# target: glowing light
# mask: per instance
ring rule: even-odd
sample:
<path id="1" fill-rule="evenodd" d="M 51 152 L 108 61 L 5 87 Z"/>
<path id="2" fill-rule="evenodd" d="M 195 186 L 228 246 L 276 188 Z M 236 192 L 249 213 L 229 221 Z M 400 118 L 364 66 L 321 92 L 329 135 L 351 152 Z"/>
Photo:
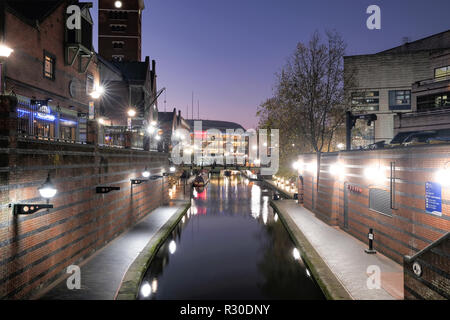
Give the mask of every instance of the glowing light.
<path id="1" fill-rule="evenodd" d="M 174 254 L 175 253 L 177 248 L 176 243 L 173 239 L 169 244 L 169 250 L 170 254 Z"/>
<path id="2" fill-rule="evenodd" d="M 255 159 L 254 162 L 255 165 L 260 165 L 261 162 L 260 159 Z"/>
<path id="3" fill-rule="evenodd" d="M 152 292 L 152 289 L 149 283 L 147 282 L 143 283 L 143 284 L 141 288 L 141 293 L 143 297 L 149 297 Z"/>
<path id="4" fill-rule="evenodd" d="M 330 165 L 329 171 L 330 173 L 331 174 L 338 177 L 343 177 L 345 174 L 345 169 L 344 165 L 343 165 L 339 163 L 337 163 Z"/>
<path id="5" fill-rule="evenodd" d="M 151 125 L 147 127 L 147 131 L 149 134 L 153 134 L 156 130 L 156 128 L 152 125 Z"/>
<path id="6" fill-rule="evenodd" d="M 136 116 L 136 111 L 133 109 L 129 109 L 127 113 L 130 118 L 131 118 Z"/>
<path id="7" fill-rule="evenodd" d="M 317 165 L 314 163 L 310 163 L 306 164 L 306 170 L 311 173 L 315 173 L 317 170 Z"/>
<path id="8" fill-rule="evenodd" d="M 345 149 L 345 145 L 343 143 L 339 143 L 337 146 L 338 149 L 341 150 Z"/>
<path id="9" fill-rule="evenodd" d="M 255 144 L 252 148 L 253 150 L 257 150 L 258 148 Z"/>
<path id="10" fill-rule="evenodd" d="M 174 173 L 176 170 L 176 168 L 174 167 L 170 167 L 170 172 Z"/>
<path id="11" fill-rule="evenodd" d="M 300 168 L 300 163 L 301 162 L 297 161 L 292 164 L 294 165 L 292 165 L 295 170 L 299 170 Z"/>
<path id="12" fill-rule="evenodd" d="M 308 269 L 306 269 L 306 273 L 308 277 L 311 277 L 311 275 Z"/>
<path id="13" fill-rule="evenodd" d="M 122 1 L 115 1 L 114 5 L 115 5 L 116 8 L 121 8 L 122 6 Z"/>
<path id="14" fill-rule="evenodd" d="M 143 177 L 145 178 L 149 178 L 150 176 L 150 172 L 147 170 L 145 170 L 142 174 Z"/>
<path id="15" fill-rule="evenodd" d="M 162 140 L 160 139 L 162 138 L 158 135 L 154 138 L 158 141 Z"/>
<path id="16" fill-rule="evenodd" d="M 274 221 L 277 222 L 278 220 L 278 214 L 275 214 L 274 217 Z"/>
<path id="17" fill-rule="evenodd" d="M 38 190 L 41 196 L 48 199 L 52 198 L 56 195 L 57 191 L 57 190 L 50 180 L 50 175 L 48 175 L 47 179 L 45 182 Z"/>
<path id="18" fill-rule="evenodd" d="M 293 256 L 295 260 L 299 260 L 300 258 L 300 253 L 298 249 L 296 248 L 294 248 L 293 251 Z"/>
<path id="19" fill-rule="evenodd" d="M 99 117 L 98 122 L 100 125 L 105 125 L 105 121 L 104 118 L 100 118 Z"/>
<path id="20" fill-rule="evenodd" d="M 0 44 L 0 57 L 9 57 L 14 50 L 3 44 Z"/>
<path id="21" fill-rule="evenodd" d="M 102 96 L 104 92 L 104 88 L 101 86 L 97 86 L 94 90 L 94 91 L 90 93 L 90 95 L 93 99 L 97 99 L 101 97 Z"/>
<path id="22" fill-rule="evenodd" d="M 436 181 L 442 185 L 443 186 L 450 186 L 450 170 L 446 168 L 437 171 L 435 177 Z"/>
<path id="23" fill-rule="evenodd" d="M 156 126 L 157 124 L 157 122 L 155 121 L 151 121 L 151 123 L 149 123 L 153 126 Z"/>
<path id="24" fill-rule="evenodd" d="M 383 167 L 379 166 L 373 166 L 365 169 L 364 172 L 365 177 L 370 180 L 376 182 L 382 182 L 385 178 L 385 171 Z"/>
<path id="25" fill-rule="evenodd" d="M 155 293 L 156 293 L 156 292 L 158 288 L 158 283 L 157 279 L 153 279 L 151 287 L 152 287 L 152 292 Z"/>

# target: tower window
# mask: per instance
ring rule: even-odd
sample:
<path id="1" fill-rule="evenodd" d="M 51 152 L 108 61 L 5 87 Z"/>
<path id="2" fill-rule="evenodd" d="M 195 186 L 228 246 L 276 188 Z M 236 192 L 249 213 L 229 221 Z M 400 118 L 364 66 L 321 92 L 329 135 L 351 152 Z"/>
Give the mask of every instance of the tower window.
<path id="1" fill-rule="evenodd" d="M 112 41 L 112 45 L 114 49 L 123 49 L 124 47 L 124 41 Z"/>
<path id="2" fill-rule="evenodd" d="M 109 19 L 120 20 L 127 20 L 128 18 L 128 12 L 122 11 L 110 11 L 109 14 Z"/>
<path id="3" fill-rule="evenodd" d="M 110 27 L 111 27 L 111 31 L 116 32 L 125 32 L 127 28 L 127 25 L 119 24 L 111 24 Z"/>
<path id="4" fill-rule="evenodd" d="M 118 62 L 122 62 L 124 59 L 124 55 L 112 55 L 112 60 Z"/>

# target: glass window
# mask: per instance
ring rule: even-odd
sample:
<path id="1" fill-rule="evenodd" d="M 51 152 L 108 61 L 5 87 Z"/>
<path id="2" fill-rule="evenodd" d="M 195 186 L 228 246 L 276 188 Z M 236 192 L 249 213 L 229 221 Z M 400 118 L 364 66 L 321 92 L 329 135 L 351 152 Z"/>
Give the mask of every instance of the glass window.
<path id="1" fill-rule="evenodd" d="M 127 28 L 127 26 L 126 25 L 118 24 L 111 24 L 110 26 L 112 31 L 115 32 L 125 32 Z"/>
<path id="2" fill-rule="evenodd" d="M 379 91 L 368 91 L 364 92 L 356 92 L 352 93 L 352 109 L 356 111 L 378 111 L 379 109 Z"/>
<path id="3" fill-rule="evenodd" d="M 112 44 L 114 49 L 123 49 L 124 47 L 124 41 L 113 41 Z"/>
<path id="4" fill-rule="evenodd" d="M 449 77 L 450 75 L 450 66 L 446 66 L 444 67 L 443 67 L 435 69 L 435 78 Z"/>
<path id="5" fill-rule="evenodd" d="M 55 66 L 55 60 L 54 56 L 53 56 L 48 53 L 44 53 L 44 77 L 50 79 L 54 80 L 55 78 L 55 70 L 54 72 Z"/>
<path id="6" fill-rule="evenodd" d="M 389 91 L 389 109 L 392 110 L 410 110 L 411 108 L 411 91 L 409 90 L 392 90 L 394 91 Z"/>
<path id="7" fill-rule="evenodd" d="M 423 96 L 417 98 L 417 107 L 418 111 L 426 111 L 434 109 L 439 109 L 443 108 L 445 109 L 450 108 L 450 92 L 445 93 L 431 95 Z"/>

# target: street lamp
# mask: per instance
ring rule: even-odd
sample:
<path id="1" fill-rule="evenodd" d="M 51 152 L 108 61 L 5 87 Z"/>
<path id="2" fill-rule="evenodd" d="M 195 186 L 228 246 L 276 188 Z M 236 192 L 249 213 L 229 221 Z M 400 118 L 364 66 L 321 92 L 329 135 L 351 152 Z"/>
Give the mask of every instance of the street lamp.
<path id="1" fill-rule="evenodd" d="M 136 111 L 133 109 L 129 109 L 127 113 L 130 118 L 132 118 L 136 116 Z"/>

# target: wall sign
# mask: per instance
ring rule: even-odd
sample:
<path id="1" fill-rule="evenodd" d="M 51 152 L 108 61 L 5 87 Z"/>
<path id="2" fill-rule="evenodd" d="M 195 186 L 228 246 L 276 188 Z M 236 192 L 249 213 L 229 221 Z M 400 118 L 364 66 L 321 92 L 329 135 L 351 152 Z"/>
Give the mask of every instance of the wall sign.
<path id="1" fill-rule="evenodd" d="M 361 188 L 357 186 L 352 185 L 348 184 L 350 185 L 347 185 L 347 188 L 350 192 L 360 194 L 362 193 L 362 188 Z"/>
<path id="2" fill-rule="evenodd" d="M 91 101 L 89 103 L 89 120 L 93 120 L 95 117 L 95 110 L 94 103 L 95 102 Z"/>
<path id="3" fill-rule="evenodd" d="M 433 182 L 426 182 L 425 187 L 426 196 L 425 199 L 425 208 L 427 213 L 439 216 L 442 216 L 442 189 L 441 184 Z"/>

